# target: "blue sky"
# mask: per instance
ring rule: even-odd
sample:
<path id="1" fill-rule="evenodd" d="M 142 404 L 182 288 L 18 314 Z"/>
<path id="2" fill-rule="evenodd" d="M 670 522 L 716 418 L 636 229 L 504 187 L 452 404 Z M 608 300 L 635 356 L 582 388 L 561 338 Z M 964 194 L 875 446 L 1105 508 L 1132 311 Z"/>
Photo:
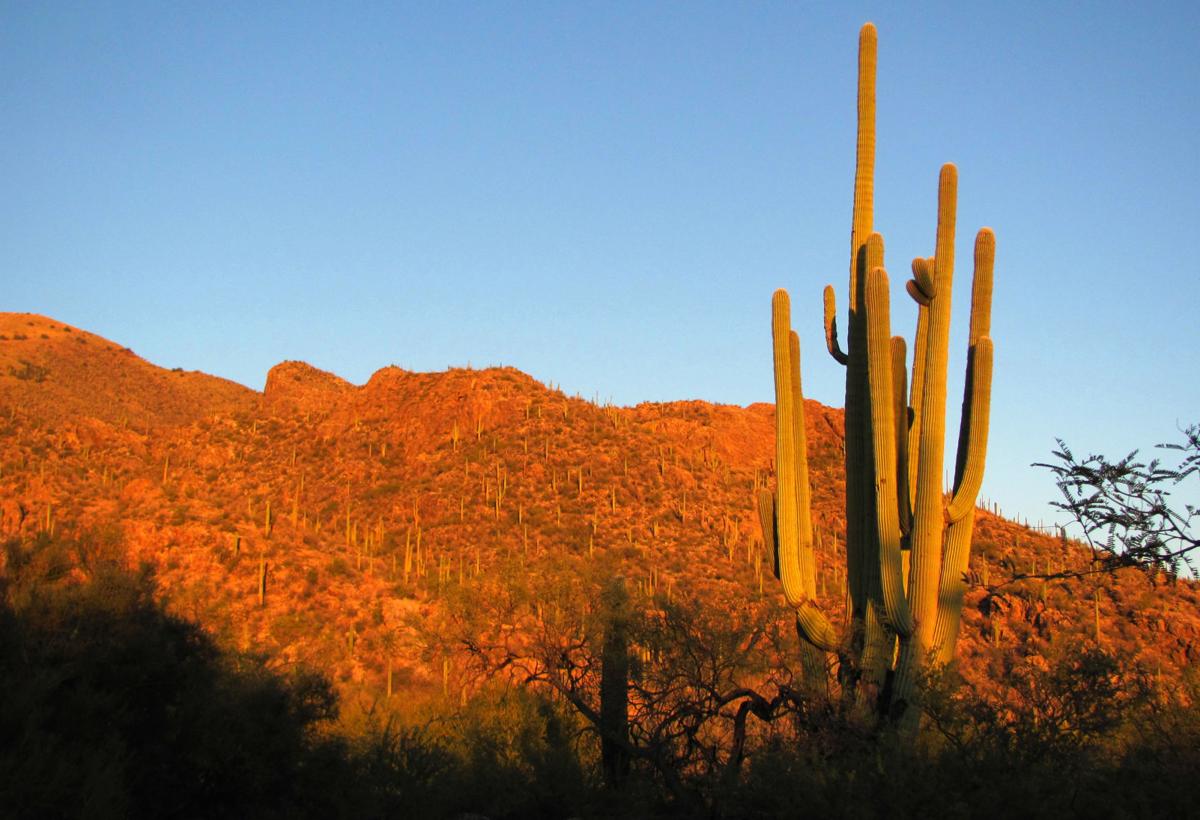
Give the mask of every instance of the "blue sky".
<path id="1" fill-rule="evenodd" d="M 1200 173 L 1200 7 L 1195 4 L 814 5 L 797 3 L 75 4 L 0 4 L 0 235 L 1 309 L 42 313 L 105 335 L 163 366 L 205 370 L 261 389 L 268 367 L 298 357 L 357 382 L 389 363 L 420 370 L 508 363 L 574 392 L 622 403 L 691 398 L 741 404 L 772 399 L 768 303 L 774 287 L 788 287 L 802 344 L 806 395 L 841 405 L 844 373 L 821 348 L 821 288 L 834 282 L 844 308 L 854 153 L 854 84 L 857 29 L 868 18 L 880 28 L 877 217 L 896 284 L 913 256 L 932 252 L 937 168 L 952 160 L 960 170 L 959 233 L 950 426 L 957 425 L 972 236 L 984 224 L 997 231 L 993 432 L 985 495 L 1036 520 L 1056 493 L 1047 475 L 1029 468 L 1063 436 L 1078 450 L 1118 453 L 1176 437 L 1177 426 L 1200 420 L 1197 237 Z M 897 286 L 893 322 L 910 336 L 914 313 Z"/>

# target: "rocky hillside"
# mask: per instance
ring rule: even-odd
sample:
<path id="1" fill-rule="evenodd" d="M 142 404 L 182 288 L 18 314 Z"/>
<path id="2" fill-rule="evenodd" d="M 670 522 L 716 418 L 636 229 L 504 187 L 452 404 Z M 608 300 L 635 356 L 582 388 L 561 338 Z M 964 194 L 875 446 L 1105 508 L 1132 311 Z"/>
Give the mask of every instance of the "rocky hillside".
<path id="1" fill-rule="evenodd" d="M 530 613 L 544 617 L 543 601 L 588 611 L 591 601 L 557 596 L 551 588 L 591 574 L 621 572 L 642 592 L 686 596 L 733 618 L 752 610 L 787 618 L 758 533 L 751 493 L 772 469 L 772 406 L 729 407 L 693 401 L 619 408 L 571 398 L 512 368 L 416 373 L 389 366 L 360 387 L 298 361 L 273 367 L 261 394 L 216 377 L 159 369 L 117 344 L 43 317 L 0 313 L 0 536 L 6 539 L 81 533 L 122 541 L 131 561 L 152 565 L 167 604 L 231 645 L 267 652 L 281 663 L 304 662 L 324 670 L 349 694 L 378 695 L 392 666 L 397 687 L 433 691 L 471 685 L 465 662 L 445 629 L 477 615 L 480 603 L 527 591 Z M 1044 536 L 981 510 L 961 650 L 966 673 L 978 676 L 1042 661 L 1067 643 L 1096 641 L 1127 651 L 1147 668 L 1169 676 L 1200 659 L 1200 595 L 1194 583 L 1153 581 L 1133 570 L 1099 580 L 1002 582 L 1021 572 L 1085 566 L 1088 557 L 1079 545 Z M 821 596 L 834 621 L 843 618 L 841 412 L 809 401 L 806 409 L 818 533 Z M 476 626 L 495 633 L 532 628 L 528 621 Z M 76 571 L 86 571 L 86 550 L 81 550 Z"/>
<path id="2" fill-rule="evenodd" d="M 202 373 L 168 370 L 149 364 L 129 349 L 87 332 L 36 314 L 0 313 L 0 380 L 5 402 L 20 408 L 38 420 L 57 423 L 94 418 L 118 426 L 130 426 L 141 430 L 186 424 L 216 413 L 250 412 L 258 404 L 258 395 L 237 383 Z"/>

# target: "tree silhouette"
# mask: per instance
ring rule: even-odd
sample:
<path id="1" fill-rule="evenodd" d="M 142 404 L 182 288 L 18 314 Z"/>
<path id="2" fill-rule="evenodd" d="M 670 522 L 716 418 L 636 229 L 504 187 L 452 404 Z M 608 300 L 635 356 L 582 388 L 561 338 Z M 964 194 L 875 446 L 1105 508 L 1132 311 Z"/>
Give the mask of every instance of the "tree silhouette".
<path id="1" fill-rule="evenodd" d="M 1172 505 L 1171 491 L 1189 478 L 1200 474 L 1200 425 L 1192 425 L 1183 430 L 1183 442 L 1159 444 L 1157 448 L 1181 455 L 1179 463 L 1171 468 L 1157 458 L 1146 462 L 1140 461 L 1136 450 L 1115 461 L 1095 453 L 1079 460 L 1061 438 L 1054 454 L 1058 462 L 1034 464 L 1052 471 L 1064 500 L 1053 505 L 1069 514 L 1073 523 L 1079 526 L 1093 553 L 1093 571 L 1108 571 L 1130 565 L 1177 575 L 1183 566 L 1191 568 L 1190 556 L 1200 545 L 1194 526 L 1200 511 L 1195 504 Z"/>

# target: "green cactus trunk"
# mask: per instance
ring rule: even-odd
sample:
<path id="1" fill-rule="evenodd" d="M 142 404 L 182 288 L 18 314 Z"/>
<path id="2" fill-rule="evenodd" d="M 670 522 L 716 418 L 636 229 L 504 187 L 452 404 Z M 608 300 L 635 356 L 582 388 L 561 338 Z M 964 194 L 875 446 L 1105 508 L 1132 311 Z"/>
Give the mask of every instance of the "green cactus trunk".
<path id="1" fill-rule="evenodd" d="M 977 236 L 967 370 L 953 491 L 948 502 L 943 487 L 947 371 L 954 260 L 957 170 L 948 163 L 940 172 L 935 256 L 914 260 L 907 290 L 919 306 L 910 389 L 906 370 L 907 350 L 903 337 L 891 337 L 889 288 L 881 236 L 873 231 L 873 199 L 876 32 L 869 22 L 860 34 L 857 157 L 851 249 L 849 317 L 845 352 L 838 344 L 834 290 L 826 286 L 824 297 L 825 337 L 830 354 L 846 367 L 845 447 L 848 593 L 850 597 L 848 637 L 840 643 L 814 602 L 810 501 L 797 344 L 791 329 L 787 292 L 777 291 L 772 301 L 776 398 L 776 450 L 777 492 L 773 500 L 760 492 L 759 505 L 765 543 L 777 545 L 777 570 L 788 602 L 797 609 L 800 634 L 817 650 L 844 649 L 842 681 L 860 707 L 883 705 L 911 729 L 919 722 L 918 685 L 928 657 L 943 665 L 952 661 L 959 628 L 977 497 L 982 479 L 988 429 L 992 359 L 990 323 L 994 237 L 986 227 Z M 891 704 L 881 704 L 878 694 L 892 672 Z"/>
<path id="2" fill-rule="evenodd" d="M 875 470 L 866 346 L 865 284 L 871 268 L 883 265 L 883 242 L 869 248 L 869 239 L 873 233 L 877 48 L 877 34 L 873 25 L 867 24 L 860 33 L 858 68 L 856 161 L 850 267 L 849 314 L 847 326 L 845 428 L 847 553 L 855 558 L 848 566 L 852 605 L 851 620 L 853 645 L 859 656 L 856 701 L 863 710 L 873 706 L 892 659 L 894 642 L 881 619 L 881 593 L 878 563 L 879 546 L 877 529 L 874 475 Z"/>

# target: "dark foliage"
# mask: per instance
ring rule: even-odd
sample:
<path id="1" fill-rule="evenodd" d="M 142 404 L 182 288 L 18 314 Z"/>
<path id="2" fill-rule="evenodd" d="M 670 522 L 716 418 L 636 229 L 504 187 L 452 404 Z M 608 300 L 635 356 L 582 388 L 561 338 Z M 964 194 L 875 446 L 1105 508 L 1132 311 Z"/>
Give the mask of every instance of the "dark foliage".
<path id="1" fill-rule="evenodd" d="M 1094 454 L 1078 460 L 1063 440 L 1058 440 L 1059 449 L 1053 453 L 1058 462 L 1034 464 L 1052 471 L 1064 500 L 1053 505 L 1069 514 L 1073 522 L 1079 525 L 1092 549 L 1099 568 L 1106 571 L 1123 566 L 1136 566 L 1178 573 L 1183 565 L 1190 566 L 1188 554 L 1200 547 L 1200 539 L 1192 528 L 1200 511 L 1195 504 L 1171 505 L 1171 491 L 1187 479 L 1200 474 L 1200 425 L 1192 425 L 1184 431 L 1183 442 L 1160 444 L 1157 448 L 1179 454 L 1180 462 L 1174 467 L 1168 467 L 1159 459 L 1141 462 L 1136 450 L 1116 461 Z"/>
<path id="2" fill-rule="evenodd" d="M 63 543 L 43 538 L 29 546 L 9 542 L 0 621 L 0 735 L 6 739 L 0 754 L 0 792 L 5 795 L 3 811 L 12 817 L 146 817 L 287 816 L 320 811 L 336 814 L 341 795 L 323 787 L 346 779 L 346 754 L 336 742 L 320 740 L 313 729 L 335 713 L 335 698 L 326 680 L 309 672 L 284 677 L 268 672 L 261 659 L 221 653 L 196 626 L 166 614 L 154 603 L 148 573 L 122 570 L 102 539 Z"/>
<path id="3" fill-rule="evenodd" d="M 976 691 L 945 670 L 924 684 L 930 727 L 916 747 L 886 733 L 856 736 L 853 726 L 832 714 L 825 727 L 808 726 L 796 738 L 774 739 L 752 759 L 747 775 L 726 798 L 727 816 L 759 818 L 906 817 L 1194 817 L 1194 800 L 1186 784 L 1200 769 L 1200 713 L 1197 686 L 1187 682 L 1178 690 L 1154 691 L 1141 674 L 1096 648 L 1080 648 L 1044 671 L 1010 682 L 1009 697 Z"/>
<path id="4" fill-rule="evenodd" d="M 522 691 L 478 705 L 437 732 L 385 723 L 354 738 L 341 738 L 330 730 L 338 705 L 329 681 L 315 672 L 270 670 L 265 658 L 220 650 L 197 626 L 169 614 L 154 600 L 154 581 L 147 570 L 129 571 L 117 559 L 123 552 L 113 534 L 91 534 L 76 540 L 39 539 L 4 543 L 0 571 L 0 818 L 102 818 L 445 817 L 473 811 L 492 817 L 557 817 L 581 803 L 585 780 L 561 719 L 550 703 Z"/>
<path id="5" fill-rule="evenodd" d="M 0 816 L 11 817 L 483 817 L 497 818 L 634 817 L 1187 816 L 1192 809 L 1186 784 L 1200 767 L 1200 687 L 1190 680 L 1171 690 L 1095 646 L 1067 647 L 1052 664 L 979 692 L 948 673 L 927 682 L 925 701 L 931 727 L 916 747 L 862 722 L 839 705 L 756 666 L 765 649 L 761 624 L 728 625 L 692 606 L 656 601 L 656 616 L 630 622 L 630 723 L 626 742 L 634 764 L 619 789 L 603 786 L 595 712 L 602 641 L 580 640 L 553 664 L 530 667 L 524 685 L 498 675 L 461 708 L 440 715 L 419 729 L 385 724 L 356 738 L 338 737 L 330 727 L 338 706 L 327 681 L 314 673 L 272 671 L 264 659 L 222 651 L 195 626 L 162 611 L 147 572 L 122 569 L 115 537 L 92 537 L 5 544 L 0 585 Z M 735 685 L 734 672 L 756 678 L 762 693 Z"/>

